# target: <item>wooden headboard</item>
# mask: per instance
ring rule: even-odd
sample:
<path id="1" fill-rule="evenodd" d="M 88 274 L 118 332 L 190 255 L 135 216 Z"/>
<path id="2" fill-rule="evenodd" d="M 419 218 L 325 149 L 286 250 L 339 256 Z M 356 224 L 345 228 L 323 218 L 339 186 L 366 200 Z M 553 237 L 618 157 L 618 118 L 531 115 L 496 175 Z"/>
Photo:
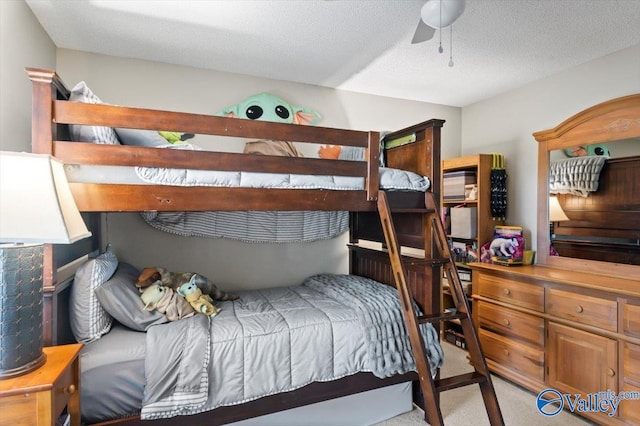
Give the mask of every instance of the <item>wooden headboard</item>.
<path id="1" fill-rule="evenodd" d="M 100 248 L 101 230 L 100 215 L 96 213 L 82 213 L 86 225 L 93 235 L 70 245 L 56 244 L 45 244 L 45 251 L 43 285 L 43 346 L 49 346 L 70 343 L 75 343 L 75 339 L 71 332 L 68 313 L 70 300 L 70 290 L 73 280 L 75 270 L 88 256 L 97 254 Z"/>

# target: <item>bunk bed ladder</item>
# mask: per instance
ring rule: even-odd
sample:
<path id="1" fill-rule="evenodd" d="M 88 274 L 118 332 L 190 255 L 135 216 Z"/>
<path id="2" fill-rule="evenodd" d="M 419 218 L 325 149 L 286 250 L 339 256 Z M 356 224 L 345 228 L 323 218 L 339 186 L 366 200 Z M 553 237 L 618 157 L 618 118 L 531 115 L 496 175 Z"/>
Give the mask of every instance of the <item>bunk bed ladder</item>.
<path id="1" fill-rule="evenodd" d="M 412 294 L 408 285 L 397 238 L 385 192 L 380 190 L 377 204 L 396 286 L 399 293 L 406 325 L 420 381 L 426 419 L 431 426 L 443 425 L 443 420 L 439 405 L 440 392 L 474 384 L 479 385 L 491 426 L 504 425 L 504 422 L 486 362 L 473 324 L 467 299 L 450 252 L 448 243 L 433 194 L 429 193 L 431 209 L 425 209 L 425 215 L 431 228 L 439 259 L 425 259 L 426 262 L 442 262 L 452 293 L 456 311 L 430 315 L 418 315 L 414 307 Z M 469 354 L 470 362 L 474 368 L 473 372 L 445 378 L 433 379 L 430 370 L 425 345 L 418 325 L 426 323 L 436 323 L 457 318 L 461 323 Z"/>

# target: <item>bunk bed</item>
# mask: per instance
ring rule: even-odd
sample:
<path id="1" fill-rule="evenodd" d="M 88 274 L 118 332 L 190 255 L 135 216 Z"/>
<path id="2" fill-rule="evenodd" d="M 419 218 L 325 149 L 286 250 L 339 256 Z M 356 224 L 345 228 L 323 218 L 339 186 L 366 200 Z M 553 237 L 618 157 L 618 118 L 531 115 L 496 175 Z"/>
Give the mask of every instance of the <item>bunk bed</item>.
<path id="1" fill-rule="evenodd" d="M 287 211 L 295 204 L 299 210 L 350 211 L 349 274 L 394 286 L 394 278 L 377 209 L 380 171 L 380 133 L 376 131 L 359 131 L 264 122 L 194 114 L 69 101 L 70 90 L 53 70 L 26 68 L 33 90 L 32 133 L 32 152 L 54 155 L 68 165 L 138 167 L 260 173 L 282 173 L 327 176 L 343 176 L 361 179 L 361 189 L 308 189 L 196 186 L 174 186 L 133 182 L 70 182 L 75 201 L 95 236 L 68 246 L 47 246 L 45 250 L 43 319 L 45 345 L 65 344 L 74 340 L 69 325 L 69 296 L 73 281 L 60 272 L 76 267 L 80 259 L 99 250 L 101 243 L 99 214 L 104 212 L 187 211 Z M 385 191 L 396 225 L 397 240 L 401 246 L 416 249 L 403 255 L 407 282 L 418 306 L 427 314 L 440 312 L 440 265 L 436 262 L 425 262 L 434 249 L 431 229 L 424 211 L 437 208 L 427 201 L 439 199 L 440 179 L 440 133 L 444 120 L 432 119 L 385 135 L 383 142 L 409 137 L 415 141 L 385 150 L 384 155 L 387 167 L 413 172 L 428 179 L 433 198 L 423 191 Z M 249 155 L 236 153 L 161 149 L 145 147 L 72 142 L 68 130 L 74 125 L 151 130 L 166 130 L 237 138 L 279 140 L 356 147 L 364 150 L 364 161 L 354 161 Z M 223 424 L 416 380 L 418 374 L 410 372 L 379 378 L 369 372 L 360 372 L 330 381 L 317 381 L 290 391 L 274 394 L 240 404 L 224 406 L 189 416 L 189 421 Z M 180 416 L 146 422 L 136 414 L 113 421 L 124 424 L 178 424 L 185 420 Z M 384 243 L 372 248 L 363 241 Z"/>

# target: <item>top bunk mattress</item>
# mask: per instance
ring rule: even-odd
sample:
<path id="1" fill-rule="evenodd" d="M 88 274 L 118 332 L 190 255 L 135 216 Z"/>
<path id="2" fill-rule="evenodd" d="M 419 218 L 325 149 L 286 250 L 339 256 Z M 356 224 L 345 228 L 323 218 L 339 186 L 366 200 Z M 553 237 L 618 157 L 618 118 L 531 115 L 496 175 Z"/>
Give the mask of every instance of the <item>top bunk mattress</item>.
<path id="1" fill-rule="evenodd" d="M 273 173 L 235 172 L 186 169 L 155 168 L 141 167 L 76 165 L 66 164 L 65 169 L 69 182 L 162 185 L 190 187 L 200 186 L 211 187 L 234 187 L 257 188 L 349 190 L 363 190 L 365 186 L 364 178 L 357 177 Z M 387 190 L 426 191 L 431 186 L 428 178 L 409 171 L 390 168 L 380 167 L 380 188 Z"/>

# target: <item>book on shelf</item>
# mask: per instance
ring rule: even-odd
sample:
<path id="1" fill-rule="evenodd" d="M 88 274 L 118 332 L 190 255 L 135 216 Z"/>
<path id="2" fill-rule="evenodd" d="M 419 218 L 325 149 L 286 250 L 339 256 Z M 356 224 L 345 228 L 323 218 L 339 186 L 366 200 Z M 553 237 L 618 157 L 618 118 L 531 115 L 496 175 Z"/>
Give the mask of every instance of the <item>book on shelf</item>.
<path id="1" fill-rule="evenodd" d="M 463 334 L 451 329 L 447 329 L 444 333 L 444 339 L 449 342 L 463 349 L 467 347 L 465 338 Z"/>
<path id="2" fill-rule="evenodd" d="M 412 134 L 392 139 L 386 140 L 384 145 L 386 149 L 394 148 L 400 146 L 407 144 L 412 143 L 416 141 L 416 137 L 415 133 Z"/>

